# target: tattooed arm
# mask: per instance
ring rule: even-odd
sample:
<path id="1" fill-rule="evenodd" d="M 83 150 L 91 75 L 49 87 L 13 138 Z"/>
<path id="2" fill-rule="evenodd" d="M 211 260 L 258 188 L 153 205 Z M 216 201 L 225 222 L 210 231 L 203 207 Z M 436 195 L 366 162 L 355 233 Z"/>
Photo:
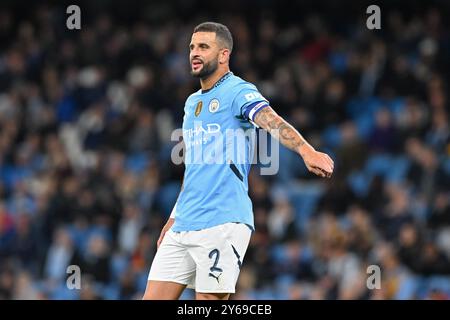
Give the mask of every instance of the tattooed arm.
<path id="1" fill-rule="evenodd" d="M 283 145 L 297 153 L 302 157 L 309 171 L 314 173 L 322 177 L 331 177 L 334 167 L 333 161 L 327 154 L 316 151 L 302 136 L 296 129 L 281 117 L 269 106 L 264 108 L 255 115 L 254 122 L 260 127 L 267 131 L 276 139 L 280 141 Z"/>

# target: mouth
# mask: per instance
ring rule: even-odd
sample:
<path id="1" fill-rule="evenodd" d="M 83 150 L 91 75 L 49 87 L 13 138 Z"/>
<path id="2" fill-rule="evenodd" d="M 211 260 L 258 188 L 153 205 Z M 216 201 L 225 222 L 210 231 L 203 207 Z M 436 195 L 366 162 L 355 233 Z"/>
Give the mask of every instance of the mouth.
<path id="1" fill-rule="evenodd" d="M 191 62 L 191 66 L 193 71 L 197 71 L 202 67 L 203 63 L 201 60 L 194 60 Z"/>

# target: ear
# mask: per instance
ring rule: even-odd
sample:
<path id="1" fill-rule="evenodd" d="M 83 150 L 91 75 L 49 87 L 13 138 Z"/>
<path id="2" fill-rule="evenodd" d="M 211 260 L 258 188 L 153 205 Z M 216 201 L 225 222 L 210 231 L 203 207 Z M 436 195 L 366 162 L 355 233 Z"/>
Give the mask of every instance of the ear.
<path id="1" fill-rule="evenodd" d="M 219 63 L 222 64 L 228 63 L 230 58 L 230 50 L 225 48 L 223 49 L 222 49 L 219 55 Z"/>

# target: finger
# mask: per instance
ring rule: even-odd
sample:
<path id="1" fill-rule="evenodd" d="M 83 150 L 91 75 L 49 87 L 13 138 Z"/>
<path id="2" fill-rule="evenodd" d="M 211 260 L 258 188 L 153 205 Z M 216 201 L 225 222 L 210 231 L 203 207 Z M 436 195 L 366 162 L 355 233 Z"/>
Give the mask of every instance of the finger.
<path id="1" fill-rule="evenodd" d="M 330 156 L 326 155 L 326 156 L 330 163 L 332 169 L 334 169 L 334 162 Z"/>
<path id="2" fill-rule="evenodd" d="M 330 172 L 328 172 L 324 170 L 322 170 L 322 171 L 324 175 L 324 177 L 329 178 L 330 178 L 332 173 Z"/>
<path id="3" fill-rule="evenodd" d="M 331 177 L 332 173 L 324 171 L 323 169 L 322 171 L 324 175 L 324 177 L 329 178 Z"/>
<path id="4" fill-rule="evenodd" d="M 332 160 L 327 154 L 323 153 L 323 155 L 322 159 L 325 164 L 329 167 L 330 171 L 334 168 L 334 162 Z"/>
<path id="5" fill-rule="evenodd" d="M 327 162 L 330 166 L 331 167 L 333 168 L 334 164 L 333 160 L 326 154 L 325 153 L 325 158 Z"/>
<path id="6" fill-rule="evenodd" d="M 331 176 L 334 170 L 333 166 L 331 166 L 333 165 L 329 166 L 325 169 L 321 169 L 326 173 L 327 176 Z"/>
<path id="7" fill-rule="evenodd" d="M 332 158 L 327 154 L 326 155 L 327 159 L 329 159 L 329 160 L 333 165 L 334 163 L 334 162 Z"/>
<path id="8" fill-rule="evenodd" d="M 325 173 L 319 168 L 315 167 L 311 167 L 310 171 L 317 175 L 321 177 L 325 177 Z"/>
<path id="9" fill-rule="evenodd" d="M 332 173 L 333 170 L 332 166 L 325 161 L 324 162 L 324 163 L 320 165 L 316 166 L 314 166 L 318 169 L 323 171 L 328 174 L 331 173 Z"/>
<path id="10" fill-rule="evenodd" d="M 330 178 L 332 174 L 332 170 L 328 171 L 320 167 L 312 167 L 315 169 L 321 172 L 322 174 L 321 176 L 329 178 L 329 176 Z"/>

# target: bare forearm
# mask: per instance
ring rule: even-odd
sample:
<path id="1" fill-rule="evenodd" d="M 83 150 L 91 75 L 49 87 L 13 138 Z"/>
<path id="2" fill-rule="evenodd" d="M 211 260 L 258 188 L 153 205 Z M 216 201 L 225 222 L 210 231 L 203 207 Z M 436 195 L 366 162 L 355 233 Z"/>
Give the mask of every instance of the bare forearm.
<path id="1" fill-rule="evenodd" d="M 302 137 L 300 133 L 281 117 L 270 107 L 265 107 L 257 113 L 253 121 L 259 126 L 269 132 L 272 136 L 280 141 L 283 145 L 296 152 L 302 157 L 308 170 L 319 176 L 331 178 L 334 168 L 334 162 L 327 154 L 317 151 Z"/>
<path id="2" fill-rule="evenodd" d="M 300 153 L 302 146 L 308 145 L 306 141 L 298 131 L 291 125 L 285 120 L 281 117 L 270 107 L 266 107 L 259 112 L 255 117 L 254 122 L 267 131 L 275 138 L 280 141 L 283 145 L 292 150 L 296 152 Z"/>

